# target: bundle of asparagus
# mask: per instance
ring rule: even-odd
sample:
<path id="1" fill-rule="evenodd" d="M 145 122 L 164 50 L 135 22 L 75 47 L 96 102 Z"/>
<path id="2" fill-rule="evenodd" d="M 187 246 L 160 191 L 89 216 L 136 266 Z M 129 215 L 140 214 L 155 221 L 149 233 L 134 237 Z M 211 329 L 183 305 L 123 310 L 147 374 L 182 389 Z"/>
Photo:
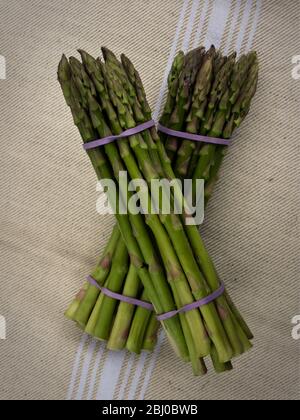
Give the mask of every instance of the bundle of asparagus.
<path id="1" fill-rule="evenodd" d="M 172 113 L 168 123 L 163 115 L 160 122 L 170 128 L 188 133 L 206 135 L 204 136 L 228 139 L 232 137 L 234 130 L 239 127 L 249 112 L 251 101 L 256 91 L 258 76 L 258 63 L 256 53 L 252 52 L 242 56 L 236 61 L 236 52 L 227 57 L 223 55 L 212 46 L 203 56 L 194 89 L 187 94 L 183 95 L 178 92 L 177 98 L 172 97 L 171 90 L 169 90 L 169 97 L 164 114 L 169 115 L 168 102 L 177 102 L 177 106 Z M 193 193 L 195 193 L 195 184 L 197 179 L 205 179 L 205 198 L 207 202 L 211 195 L 227 148 L 221 145 L 198 143 L 188 140 L 181 141 L 177 138 L 168 136 L 165 140 L 166 149 L 169 157 L 173 161 L 174 170 L 177 176 L 192 178 L 194 182 Z M 185 114 L 178 113 L 178 108 L 187 110 Z"/>
<path id="2" fill-rule="evenodd" d="M 117 306 L 115 317 L 110 320 L 105 312 L 101 319 L 106 316 L 106 324 L 112 324 L 107 345 L 108 349 L 117 350 L 125 347 L 129 350 L 140 354 L 141 349 L 152 351 L 157 341 L 157 332 L 159 325 L 154 314 L 149 315 L 149 311 L 141 307 L 135 308 L 130 304 L 122 302 Z M 99 335 L 95 327 L 100 322 L 99 311 L 103 298 L 98 288 L 86 282 L 65 313 L 66 317 L 75 321 L 88 333 L 104 341 L 108 336 Z M 122 289 L 125 296 L 136 297 L 140 296 L 144 301 L 147 295 L 141 291 L 142 285 L 132 265 L 129 274 L 122 286 L 123 276 L 114 271 L 119 269 L 116 261 L 111 268 L 112 259 L 121 236 L 115 228 L 98 266 L 91 275 L 101 285 L 107 286 L 107 276 L 118 276 L 118 285 L 113 290 L 117 291 Z M 125 55 L 122 56 L 123 70 L 112 52 L 107 49 L 103 49 L 108 60 L 121 72 L 121 76 L 128 77 L 143 108 L 145 118 L 151 119 L 151 111 L 139 76 L 131 62 Z M 169 77 L 169 88 L 173 90 L 173 94 L 177 95 L 177 88 L 174 83 L 170 84 L 170 80 L 178 81 L 178 75 L 184 67 L 195 74 L 199 67 L 200 54 L 203 48 L 190 52 L 184 59 L 184 54 L 180 53 L 175 59 Z M 163 171 L 157 158 L 154 161 L 159 172 L 163 177 Z M 71 57 L 70 66 L 78 66 L 77 60 Z M 123 254 L 124 261 L 119 261 L 122 265 L 127 258 Z M 177 68 L 177 74 L 173 71 Z M 151 150 L 152 155 L 156 153 Z"/>
<path id="3" fill-rule="evenodd" d="M 179 218 L 173 214 L 166 217 L 131 215 L 126 216 L 116 215 L 130 255 L 131 264 L 128 276 L 137 280 L 137 275 L 142 279 L 145 289 L 157 312 L 164 312 L 191 302 L 208 294 L 218 286 L 218 277 L 196 229 L 192 226 L 185 226 Z M 81 51 L 84 67 L 75 58 L 68 62 L 64 56 L 59 67 L 59 77 L 67 103 L 71 108 L 75 122 L 85 142 L 95 139 L 98 133 L 103 137 L 112 132 L 117 133 L 147 119 L 149 110 L 139 77 L 129 61 L 124 56 L 121 65 L 109 51 L 105 49 L 104 54 L 106 61 L 105 65 Z M 191 359 L 195 374 L 205 373 L 205 367 L 201 358 L 211 353 L 215 366 L 219 371 L 231 367 L 228 363 L 232 356 L 240 354 L 251 346 L 247 337 L 251 335 L 229 298 L 225 294 L 214 303 L 164 321 L 163 324 L 172 342 L 183 359 Z M 89 154 L 98 176 L 112 177 L 111 168 L 117 181 L 118 172 L 123 169 L 122 159 L 132 178 L 142 177 L 137 161 L 148 183 L 154 177 L 166 176 L 170 178 L 174 177 L 171 164 L 154 129 L 131 137 L 128 142 L 118 142 L 118 147 L 114 144 L 106 145 L 103 150 L 98 149 L 90 151 Z M 199 88 L 200 74 L 208 57 L 214 54 L 197 51 L 197 60 L 190 60 L 192 54 L 182 61 L 182 53 L 175 60 L 169 80 L 169 95 L 164 115 L 165 120 L 171 103 L 175 103 L 175 109 L 180 109 L 180 121 L 184 121 L 184 116 L 189 109 L 186 103 L 190 101 L 194 75 L 198 74 L 195 90 Z M 104 296 L 96 304 L 112 314 L 116 303 Z M 104 258 L 99 266 L 99 276 L 106 272 L 111 262 L 111 248 L 107 252 L 108 258 Z M 186 77 L 172 77 L 176 71 L 181 75 L 187 72 L 189 62 L 193 62 L 191 75 L 188 85 Z M 126 255 L 124 243 L 115 255 L 116 260 Z M 117 279 L 108 277 L 106 283 L 110 287 L 115 287 Z M 125 270 L 118 274 L 122 285 L 127 269 L 125 264 Z M 69 313 L 78 313 L 78 299 Z M 102 327 L 96 326 L 103 332 L 108 332 L 108 326 L 104 321 Z M 155 240 L 153 244 L 148 230 L 146 224 L 150 227 Z M 175 99 L 174 93 L 176 83 L 179 89 Z M 83 301 L 88 302 L 89 287 Z M 194 103 L 199 99 L 195 93 L 192 97 Z M 157 250 L 162 254 L 163 269 Z M 168 113 L 174 120 L 175 110 Z M 98 292 L 90 293 L 95 303 L 95 296 Z M 155 318 L 149 325 L 155 326 Z M 185 60 L 186 66 L 180 65 Z M 133 235 L 132 228 L 137 237 Z"/>

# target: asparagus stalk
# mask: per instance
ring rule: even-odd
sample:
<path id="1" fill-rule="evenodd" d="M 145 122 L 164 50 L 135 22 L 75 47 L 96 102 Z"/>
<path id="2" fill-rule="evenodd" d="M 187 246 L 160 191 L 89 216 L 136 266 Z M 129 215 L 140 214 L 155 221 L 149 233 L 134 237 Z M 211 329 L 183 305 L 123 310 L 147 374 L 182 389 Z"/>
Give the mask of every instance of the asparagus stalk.
<path id="1" fill-rule="evenodd" d="M 128 254 L 126 246 L 124 241 L 120 241 L 117 246 L 117 247 L 113 261 L 110 275 L 108 276 L 107 283 L 107 288 L 112 291 L 118 293 L 122 291 L 122 286 L 129 267 L 128 262 Z M 100 309 L 99 314 L 100 323 L 99 321 L 95 327 L 94 336 L 99 339 L 106 340 L 110 337 L 111 327 L 112 327 L 113 317 L 117 303 L 117 300 L 113 298 L 104 295 Z"/>
<path id="2" fill-rule="evenodd" d="M 116 350 L 124 348 L 126 344 L 128 337 L 134 312 L 135 308 L 134 305 L 124 302 L 120 302 L 116 315 L 115 321 L 108 341 L 107 346 L 109 349 Z M 136 297 L 138 294 L 141 285 L 135 268 L 131 263 L 122 293 L 125 296 Z M 141 348 L 142 344 L 141 344 L 140 348 L 136 350 L 137 354 Z M 150 318 L 151 313 L 148 310 L 147 312 Z M 100 317 L 99 322 L 100 324 L 102 322 Z M 144 324 L 147 325 L 147 322 Z"/>
<path id="3" fill-rule="evenodd" d="M 157 342 L 157 334 L 159 329 L 159 325 L 160 325 L 156 318 L 156 313 L 152 312 L 145 334 L 143 342 L 142 349 L 151 352 L 153 351 Z"/>
<path id="4" fill-rule="evenodd" d="M 149 321 L 153 314 L 145 309 L 141 307 L 137 307 L 136 312 L 131 324 L 130 333 L 127 340 L 126 344 L 126 348 L 131 352 L 140 353 L 143 347 L 144 340 L 146 337 L 146 332 L 148 327 L 150 326 Z M 141 296 L 142 301 L 147 299 L 145 290 L 144 290 Z M 149 327 L 153 329 L 156 335 L 157 327 L 153 327 Z M 148 335 L 153 334 L 148 331 Z M 158 325 L 155 316 L 154 319 Z M 152 339 L 151 335 L 148 339 Z"/>
<path id="5" fill-rule="evenodd" d="M 212 123 L 210 124 L 207 115 L 202 124 L 204 131 L 209 130 L 208 135 L 216 137 L 230 138 L 234 132 L 235 128 L 239 127 L 249 111 L 251 101 L 255 93 L 258 77 L 258 64 L 255 52 L 252 52 L 247 55 L 240 58 L 232 68 L 233 54 L 221 69 L 218 75 L 217 80 L 219 87 L 215 90 L 218 92 L 216 105 L 210 101 L 212 103 L 211 108 L 216 108 Z M 194 181 L 200 178 L 204 178 L 207 182 L 205 186 L 205 199 L 208 201 L 218 177 L 219 170 L 226 152 L 225 147 L 206 144 L 201 148 L 200 157 L 193 175 Z M 225 83 L 224 78 L 228 78 Z"/>
<path id="6" fill-rule="evenodd" d="M 185 119 L 190 106 L 191 96 L 196 76 L 202 61 L 205 49 L 201 47 L 188 53 L 184 58 L 184 64 L 178 80 L 178 86 L 175 104 L 169 118 L 169 112 L 168 108 L 164 110 L 164 112 L 160 122 L 165 125 L 168 117 L 168 127 L 176 130 L 180 130 Z M 166 137 L 165 144 L 166 151 L 171 161 L 172 162 L 175 157 L 179 144 L 178 143 L 178 138 L 170 136 Z M 171 72 L 170 79 L 172 80 L 173 76 L 172 71 Z"/>
<path id="7" fill-rule="evenodd" d="M 97 282 L 101 287 L 103 285 L 110 271 L 112 261 L 116 246 L 116 245 L 120 239 L 119 229 L 114 228 L 110 239 L 105 249 L 100 261 L 98 265 L 92 274 L 93 277 Z M 99 294 L 99 289 L 92 285 L 88 284 L 87 286 L 84 286 L 85 292 L 76 311 L 74 315 L 74 319 L 77 323 L 83 327 L 85 326 L 93 309 Z"/>
<path id="8" fill-rule="evenodd" d="M 75 315 L 79 307 L 81 302 L 85 295 L 87 290 L 89 287 L 89 283 L 87 282 L 85 282 L 78 293 L 77 293 L 75 297 L 69 305 L 66 311 L 65 312 L 65 317 L 71 320 L 74 320 Z"/>
<path id="9" fill-rule="evenodd" d="M 211 48 L 204 56 L 200 69 L 198 72 L 193 95 L 191 110 L 187 118 L 186 132 L 191 133 L 197 133 L 198 129 L 199 119 L 200 119 L 207 102 L 207 95 L 210 90 L 213 77 L 213 63 L 215 52 L 214 48 Z M 178 150 L 174 170 L 178 175 L 182 177 L 186 176 L 188 169 L 190 157 L 195 149 L 197 144 L 193 141 L 183 140 Z"/>
<path id="10" fill-rule="evenodd" d="M 175 57 L 172 64 L 168 77 L 168 89 L 167 96 L 163 111 L 159 122 L 163 125 L 168 125 L 170 118 L 175 106 L 178 89 L 180 75 L 184 66 L 185 59 L 183 51 L 179 51 Z M 122 59 L 122 63 L 128 72 L 127 68 L 131 67 L 128 58 L 126 63 L 126 58 L 123 54 Z"/>

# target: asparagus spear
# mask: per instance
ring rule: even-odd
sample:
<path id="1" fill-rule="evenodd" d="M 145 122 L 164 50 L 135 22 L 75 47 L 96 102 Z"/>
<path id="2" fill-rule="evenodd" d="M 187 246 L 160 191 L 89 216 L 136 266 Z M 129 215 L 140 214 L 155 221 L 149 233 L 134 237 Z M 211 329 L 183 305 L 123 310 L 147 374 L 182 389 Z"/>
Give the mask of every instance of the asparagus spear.
<path id="1" fill-rule="evenodd" d="M 226 69 L 226 64 L 224 65 L 226 73 L 230 75 L 228 83 L 224 83 L 219 91 L 219 98 L 218 107 L 209 134 L 217 137 L 230 138 L 234 132 L 235 128 L 239 127 L 249 111 L 251 101 L 255 93 L 258 79 L 258 64 L 256 52 L 252 52 L 247 55 L 240 58 L 234 66 L 231 73 L 230 69 Z M 194 180 L 204 177 L 207 181 L 205 187 L 205 200 L 207 202 L 211 195 L 214 186 L 217 180 L 219 171 L 226 151 L 224 146 L 216 146 L 208 144 L 201 148 L 200 157 L 193 175 Z M 207 121 L 203 125 L 209 128 Z"/>
<path id="2" fill-rule="evenodd" d="M 121 302 L 116 313 L 115 321 L 107 345 L 109 349 L 115 350 L 124 348 L 130 331 L 132 334 L 132 320 L 136 306 L 125 302 Z M 137 297 L 141 286 L 135 267 L 131 263 L 127 276 L 122 293 L 124 296 Z M 134 338 L 135 347 L 134 352 L 139 353 L 142 346 L 142 341 L 144 337 L 144 333 L 141 338 L 137 334 Z M 146 321 L 143 322 L 143 327 L 146 328 L 151 314 L 149 310 L 144 309 L 148 317 Z M 101 317 L 98 322 L 101 323 Z"/>
<path id="3" fill-rule="evenodd" d="M 126 246 L 124 241 L 119 241 L 116 249 L 114 258 L 113 259 L 111 272 L 108 278 L 106 283 L 108 289 L 114 292 L 118 293 L 122 291 L 122 286 L 129 267 L 128 262 L 128 254 Z M 101 322 L 98 322 L 95 327 L 94 334 L 95 337 L 103 340 L 107 340 L 110 336 L 112 325 L 114 312 L 117 304 L 117 300 L 110 297 L 104 295 L 103 297 L 101 306 L 99 312 L 99 318 Z"/>
<path id="4" fill-rule="evenodd" d="M 144 340 L 146 337 L 146 331 L 150 325 L 149 322 L 151 317 L 153 322 L 153 313 L 141 307 L 137 307 L 136 309 L 134 318 L 133 318 L 130 330 L 126 344 L 126 348 L 131 352 L 140 353 L 143 347 Z M 146 300 L 147 296 L 145 290 L 141 293 L 141 300 Z M 158 327 L 151 326 L 152 330 L 154 328 L 153 334 L 156 333 Z M 159 326 L 155 316 L 154 319 Z"/>
<path id="5" fill-rule="evenodd" d="M 117 244 L 120 239 L 119 229 L 116 226 L 113 230 L 111 237 L 105 249 L 102 257 L 98 265 L 95 269 L 92 274 L 93 277 L 98 283 L 101 287 L 103 285 L 110 271 L 113 257 Z M 74 320 L 80 324 L 83 328 L 85 326 L 93 309 L 99 294 L 99 289 L 92 285 L 88 284 L 84 296 L 81 300 L 78 308 L 74 316 Z"/>
<path id="6" fill-rule="evenodd" d="M 153 311 L 152 313 L 145 334 L 142 346 L 142 349 L 150 352 L 153 351 L 157 342 L 157 335 L 159 328 L 159 322 L 157 322 L 156 315 Z"/>
<path id="7" fill-rule="evenodd" d="M 189 133 L 197 133 L 199 120 L 203 114 L 203 110 L 207 103 L 207 95 L 210 90 L 213 77 L 213 63 L 215 51 L 212 47 L 205 55 L 199 71 L 198 72 L 193 95 L 191 110 L 187 118 L 187 122 L 186 131 Z M 186 176 L 188 169 L 190 157 L 197 146 L 194 141 L 184 140 L 181 144 L 178 151 L 174 169 L 175 173 L 182 177 Z"/>
<path id="8" fill-rule="evenodd" d="M 74 320 L 75 315 L 79 307 L 81 302 L 85 295 L 87 290 L 89 287 L 89 283 L 87 282 L 85 282 L 78 293 L 77 293 L 75 297 L 69 305 L 67 309 L 64 314 L 66 318 L 71 319 L 69 320 Z"/>
<path id="9" fill-rule="evenodd" d="M 201 47 L 191 51 L 185 56 L 183 69 L 182 70 L 178 82 L 178 87 L 175 105 L 168 121 L 168 127 L 176 130 L 180 130 L 185 119 L 190 106 L 191 97 L 192 91 L 197 73 L 201 64 L 205 49 Z M 179 145 L 177 137 L 168 136 L 165 142 L 166 151 L 171 161 L 174 159 Z M 166 124 L 165 118 L 161 118 L 161 124 Z M 163 117 L 167 116 L 164 112 Z"/>
<path id="10" fill-rule="evenodd" d="M 168 77 L 168 91 L 166 100 L 164 108 L 159 122 L 163 125 L 167 125 L 168 124 L 176 103 L 176 99 L 178 90 L 179 80 L 185 62 L 184 53 L 180 50 L 175 57 L 172 64 Z M 123 56 L 122 62 L 126 68 L 126 63 L 125 56 Z"/>

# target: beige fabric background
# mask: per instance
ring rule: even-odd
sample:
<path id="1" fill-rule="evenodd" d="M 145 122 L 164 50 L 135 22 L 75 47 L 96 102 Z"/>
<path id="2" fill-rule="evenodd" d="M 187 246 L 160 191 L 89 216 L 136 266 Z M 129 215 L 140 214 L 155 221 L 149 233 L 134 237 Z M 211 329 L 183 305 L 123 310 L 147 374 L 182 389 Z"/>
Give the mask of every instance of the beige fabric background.
<path id="1" fill-rule="evenodd" d="M 94 174 L 80 145 L 80 139 L 64 103 L 56 78 L 56 67 L 62 51 L 71 56 L 79 46 L 97 55 L 100 45 L 107 45 L 118 53 L 126 51 L 140 70 L 151 105 L 156 104 L 183 3 L 179 0 L 126 0 L 52 0 L 0 0 L 0 52 L 7 60 L 7 80 L 0 80 L 1 187 L 1 251 L 0 314 L 6 317 L 8 339 L 0 341 L 0 399 L 65 399 L 69 390 L 72 370 L 74 392 L 68 397 L 75 398 L 80 385 L 79 373 L 74 376 L 74 358 L 83 334 L 62 316 L 64 309 L 95 262 L 109 234 L 114 219 L 98 217 L 95 208 L 96 197 Z M 299 238 L 298 234 L 299 180 L 299 125 L 300 82 L 291 78 L 291 56 L 299 54 L 300 3 L 293 0 L 243 1 L 229 46 L 238 42 L 238 29 L 244 24 L 242 11 L 249 6 L 249 19 L 241 46 L 243 51 L 252 35 L 261 63 L 261 74 L 258 93 L 250 113 L 226 159 L 219 184 L 207 211 L 204 235 L 219 272 L 255 333 L 255 349 L 235 362 L 235 371 L 222 376 L 210 373 L 204 378 L 193 378 L 189 367 L 177 360 L 163 338 L 156 360 L 146 355 L 143 364 L 137 359 L 131 360 L 127 354 L 114 396 L 118 391 L 127 365 L 142 366 L 140 380 L 131 373 L 124 397 L 138 398 L 144 383 L 145 399 L 299 399 L 299 343 L 291 338 L 291 318 L 299 312 Z M 190 47 L 195 39 L 197 25 L 207 5 L 200 41 L 213 36 L 209 31 L 215 0 L 186 1 L 186 11 L 178 36 L 177 49 L 188 40 L 187 27 L 191 30 Z M 238 1 L 223 0 L 229 12 L 221 45 L 226 46 Z M 95 373 L 92 364 L 88 365 L 88 381 L 101 379 L 105 360 L 111 356 L 105 353 Z M 90 341 L 85 341 L 78 362 L 82 369 Z M 97 391 L 87 392 L 87 384 L 80 394 L 81 398 L 97 398 Z M 260 15 L 255 35 L 251 31 L 260 5 Z M 89 354 L 93 363 L 96 356 L 95 343 Z M 130 381 L 137 381 L 137 388 L 130 394 Z M 194 27 L 188 21 L 194 12 Z M 148 371 L 149 383 L 143 382 Z"/>

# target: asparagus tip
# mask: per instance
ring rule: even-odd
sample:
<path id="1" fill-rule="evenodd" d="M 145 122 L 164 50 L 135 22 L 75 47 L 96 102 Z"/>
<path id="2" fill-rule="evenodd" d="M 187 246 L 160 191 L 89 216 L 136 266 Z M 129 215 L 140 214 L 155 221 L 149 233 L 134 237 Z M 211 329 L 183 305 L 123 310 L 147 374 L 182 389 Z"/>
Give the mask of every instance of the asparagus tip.
<path id="1" fill-rule="evenodd" d="M 112 58 L 116 59 L 116 56 L 115 55 L 111 50 L 104 46 L 102 46 L 101 49 L 104 59 L 104 60 L 108 60 L 106 59 Z"/>
<path id="2" fill-rule="evenodd" d="M 58 65 L 57 76 L 59 81 L 64 81 L 69 79 L 70 73 L 70 66 L 67 58 L 65 54 L 62 54 L 61 60 L 60 61 Z"/>
<path id="3" fill-rule="evenodd" d="M 93 58 L 92 56 L 82 49 L 79 49 L 77 50 L 80 55 L 83 62 L 87 61 L 88 60 Z"/>

